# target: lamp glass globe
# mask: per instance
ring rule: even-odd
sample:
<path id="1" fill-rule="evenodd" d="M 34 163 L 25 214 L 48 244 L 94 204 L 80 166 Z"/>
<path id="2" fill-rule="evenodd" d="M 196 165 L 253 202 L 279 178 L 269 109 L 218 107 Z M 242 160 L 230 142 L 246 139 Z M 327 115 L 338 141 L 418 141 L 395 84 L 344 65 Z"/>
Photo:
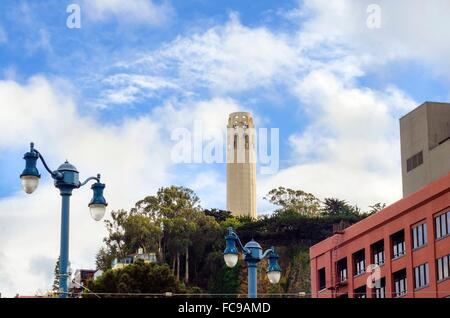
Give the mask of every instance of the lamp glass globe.
<path id="1" fill-rule="evenodd" d="M 96 221 L 100 221 L 104 216 L 106 212 L 106 206 L 101 204 L 91 204 L 90 207 L 89 205 L 91 217 Z"/>
<path id="2" fill-rule="evenodd" d="M 229 253 L 231 254 L 224 254 L 224 258 L 225 262 L 228 267 L 232 268 L 237 264 L 238 260 L 238 254 L 233 254 Z"/>
<path id="3" fill-rule="evenodd" d="M 23 190 L 28 194 L 30 194 L 34 192 L 35 191 L 39 184 L 39 177 L 35 176 L 26 176 L 26 175 L 21 177 L 21 182 Z"/>
<path id="4" fill-rule="evenodd" d="M 269 271 L 267 274 L 269 280 L 271 284 L 277 284 L 279 281 L 281 276 L 281 272 L 277 271 Z"/>

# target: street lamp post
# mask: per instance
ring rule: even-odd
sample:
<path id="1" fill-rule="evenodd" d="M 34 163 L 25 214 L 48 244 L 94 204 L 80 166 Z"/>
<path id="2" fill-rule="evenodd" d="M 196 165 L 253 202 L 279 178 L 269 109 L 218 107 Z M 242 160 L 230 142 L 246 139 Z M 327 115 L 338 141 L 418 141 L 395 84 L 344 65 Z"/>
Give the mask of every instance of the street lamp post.
<path id="1" fill-rule="evenodd" d="M 40 175 L 36 166 L 38 158 L 54 180 L 55 187 L 59 189 L 62 198 L 61 213 L 61 229 L 60 252 L 60 271 L 59 276 L 60 298 L 66 298 L 68 295 L 68 285 L 67 281 L 68 275 L 67 269 L 69 260 L 69 226 L 70 198 L 72 191 L 85 185 L 92 180 L 97 181 L 90 187 L 93 191 L 93 197 L 89 204 L 90 212 L 93 219 L 97 221 L 102 219 L 106 211 L 107 202 L 103 196 L 103 192 L 105 185 L 100 182 L 100 173 L 95 177 L 88 178 L 83 182 L 79 182 L 79 172 L 75 167 L 67 161 L 60 166 L 56 171 L 52 171 L 48 166 L 40 152 L 35 149 L 33 143 L 31 143 L 29 152 L 24 155 L 26 166 L 24 170 L 20 176 L 23 189 L 28 194 L 34 193 L 39 184 Z"/>
<path id="2" fill-rule="evenodd" d="M 226 243 L 226 247 L 224 251 L 224 259 L 227 266 L 231 268 L 237 264 L 239 256 L 239 252 L 236 243 L 238 243 L 244 254 L 248 270 L 248 298 L 257 298 L 257 266 L 259 262 L 266 258 L 268 259 L 267 277 L 272 284 L 276 284 L 279 282 L 281 275 L 281 269 L 278 263 L 279 256 L 276 252 L 274 247 L 272 247 L 263 253 L 260 244 L 253 240 L 253 239 L 244 246 L 242 244 L 239 238 L 233 228 L 229 226 L 227 236 L 225 237 Z"/>

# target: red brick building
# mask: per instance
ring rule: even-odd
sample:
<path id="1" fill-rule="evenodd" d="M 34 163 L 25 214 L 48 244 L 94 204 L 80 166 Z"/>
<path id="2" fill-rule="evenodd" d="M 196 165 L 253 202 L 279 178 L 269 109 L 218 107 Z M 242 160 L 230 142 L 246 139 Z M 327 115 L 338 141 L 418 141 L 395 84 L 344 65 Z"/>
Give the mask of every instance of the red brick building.
<path id="1" fill-rule="evenodd" d="M 312 297 L 386 298 L 397 297 L 426 297 L 435 298 L 450 297 L 450 173 L 377 213 L 355 224 L 311 247 L 310 251 L 311 283 Z M 379 278 L 373 288 L 366 283 L 371 274 L 366 271 L 368 264 L 378 264 Z"/>

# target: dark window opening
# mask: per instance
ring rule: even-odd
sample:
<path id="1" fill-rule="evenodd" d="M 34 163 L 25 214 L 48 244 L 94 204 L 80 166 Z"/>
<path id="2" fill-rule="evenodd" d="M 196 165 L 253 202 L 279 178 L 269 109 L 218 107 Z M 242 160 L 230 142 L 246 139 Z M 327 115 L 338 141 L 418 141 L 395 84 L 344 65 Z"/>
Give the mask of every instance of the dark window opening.
<path id="1" fill-rule="evenodd" d="M 357 298 L 366 298 L 366 286 L 364 286 L 366 285 L 362 286 L 354 290 L 354 297 Z"/>
<path id="2" fill-rule="evenodd" d="M 412 228 L 412 235 L 413 247 L 414 249 L 422 246 L 426 244 L 427 242 L 427 228 L 426 223 L 422 223 L 422 224 L 416 226 Z"/>
<path id="3" fill-rule="evenodd" d="M 354 276 L 356 276 L 365 273 L 365 253 L 364 249 L 361 250 L 353 254 L 354 274 L 353 272 Z"/>
<path id="4" fill-rule="evenodd" d="M 375 281 L 374 296 L 376 298 L 386 298 L 386 282 L 385 278 L 381 278 L 380 280 Z"/>
<path id="5" fill-rule="evenodd" d="M 347 260 L 345 257 L 337 262 L 337 271 L 339 275 L 339 282 L 343 282 L 347 281 L 348 276 L 347 273 Z"/>
<path id="6" fill-rule="evenodd" d="M 392 244 L 392 251 L 393 259 L 397 258 L 404 255 L 406 253 L 405 248 L 404 230 L 401 230 L 391 236 Z"/>
<path id="7" fill-rule="evenodd" d="M 407 172 L 408 172 L 423 164 L 423 152 L 421 151 L 408 159 L 407 160 Z"/>
<path id="8" fill-rule="evenodd" d="M 450 277 L 450 254 L 448 255 L 447 255 L 438 259 L 437 260 L 437 277 L 438 281 L 445 279 Z"/>
<path id="9" fill-rule="evenodd" d="M 320 268 L 318 272 L 319 282 L 319 290 L 322 290 L 326 288 L 326 275 L 325 268 Z"/>
<path id="10" fill-rule="evenodd" d="M 371 248 L 372 252 L 372 263 L 377 265 L 381 265 L 385 263 L 384 243 L 384 240 L 381 240 L 377 242 L 373 244 L 372 244 Z"/>
<path id="11" fill-rule="evenodd" d="M 429 268 L 428 263 L 425 263 L 414 268 L 414 287 L 415 289 L 427 286 L 429 283 Z"/>
<path id="12" fill-rule="evenodd" d="M 401 269 L 403 270 L 398 271 L 393 274 L 394 288 L 394 295 L 395 297 L 399 297 L 405 295 L 407 292 L 406 270 L 407 269 Z"/>
<path id="13" fill-rule="evenodd" d="M 446 212 L 435 217 L 435 235 L 436 239 L 438 239 L 447 236 L 450 232 L 450 212 Z"/>

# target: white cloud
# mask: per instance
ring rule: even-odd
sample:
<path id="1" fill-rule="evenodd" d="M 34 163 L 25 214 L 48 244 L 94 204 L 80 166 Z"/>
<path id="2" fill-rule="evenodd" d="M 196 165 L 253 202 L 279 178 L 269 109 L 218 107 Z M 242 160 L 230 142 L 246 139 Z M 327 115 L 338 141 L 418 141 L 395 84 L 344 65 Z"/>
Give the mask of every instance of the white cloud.
<path id="1" fill-rule="evenodd" d="M 106 78 L 103 82 L 107 88 L 107 89 L 103 91 L 99 99 L 98 104 L 103 108 L 112 105 L 119 104 L 132 104 L 145 98 L 156 96 L 161 90 L 172 89 L 177 89 L 176 85 L 166 79 L 154 76 L 134 74 L 121 73 L 119 74 L 115 74 Z"/>
<path id="2" fill-rule="evenodd" d="M 119 124 L 105 123 L 98 119 L 80 115 L 72 99 L 70 92 L 42 77 L 35 77 L 22 85 L 12 81 L 0 81 L 0 98 L 4 104 L 0 111 L 0 150 L 27 151 L 29 142 L 34 141 L 54 170 L 67 158 L 80 170 L 82 179 L 100 172 L 106 185 L 105 195 L 109 204 L 109 210 L 123 208 L 127 209 L 144 196 L 155 192 L 158 187 L 170 184 L 190 184 L 189 180 L 197 180 L 192 185 L 199 194 L 205 193 L 204 204 L 215 204 L 223 193 L 223 181 L 215 182 L 217 176 L 214 171 L 207 171 L 196 178 L 189 174 L 172 175 L 173 164 L 169 156 L 171 147 L 170 130 L 176 127 L 189 127 L 195 119 L 204 120 L 206 135 L 215 133 L 213 127 L 225 127 L 228 113 L 240 107 L 232 100 L 216 99 L 183 105 L 167 105 L 159 107 L 152 112 L 134 119 L 125 119 Z M 42 176 L 41 185 L 32 196 L 21 192 L 0 199 L 0 261 L 0 289 L 4 295 L 11 296 L 18 292 L 29 295 L 39 289 L 44 290 L 50 287 L 49 272 L 41 268 L 59 255 L 60 198 L 44 168 L 39 164 Z M 71 206 L 70 260 L 74 269 L 94 266 L 95 254 L 102 243 L 105 232 L 105 226 L 90 219 L 87 205 L 91 197 L 91 190 L 86 187 L 73 192 Z M 10 160 L 23 160 L 20 155 Z M 218 191 L 214 192 L 211 184 L 215 184 Z"/>
<path id="3" fill-rule="evenodd" d="M 162 142 L 160 126 L 149 116 L 125 120 L 121 124 L 115 125 L 103 123 L 92 118 L 79 116 L 70 96 L 57 92 L 45 78 L 35 77 L 23 86 L 11 81 L 0 81 L 0 97 L 4 104 L 0 111 L 0 149 L 27 150 L 29 141 L 35 141 L 37 148 L 44 154 L 53 170 L 67 158 L 80 169 L 82 179 L 100 172 L 106 185 L 105 196 L 109 202 L 109 209 L 129 208 L 133 203 L 155 190 L 168 179 L 167 168 L 170 163 L 168 156 L 170 147 L 167 143 Z M 11 295 L 17 291 L 30 294 L 39 288 L 44 289 L 49 286 L 48 276 L 38 274 L 29 269 L 36 259 L 51 258 L 56 259 L 58 253 L 60 199 L 43 167 L 39 165 L 42 175 L 42 184 L 34 194 L 30 196 L 20 193 L 0 199 L 0 223 L 2 227 L 0 234 L 0 251 L 5 256 L 0 261 L 0 276 L 15 279 L 0 280 L 0 289 L 4 295 Z M 87 206 L 92 194 L 89 186 L 73 192 L 71 208 L 71 259 L 74 264 L 85 267 L 92 267 L 95 259 L 95 254 L 101 244 L 105 232 L 104 225 L 91 220 Z M 23 160 L 19 156 L 10 160 Z"/>
<path id="4" fill-rule="evenodd" d="M 135 0 L 131 1 L 115 0 L 85 0 L 83 3 L 82 10 L 87 13 L 87 16 L 96 21 L 102 21 L 111 17 L 113 17 L 120 21 L 124 21 L 128 23 L 132 23 L 147 24 L 155 26 L 160 26 L 166 24 L 173 16 L 174 12 L 170 4 L 166 0 L 159 4 L 152 0 Z"/>
<path id="5" fill-rule="evenodd" d="M 257 87 L 268 86 L 275 83 L 279 75 L 284 73 L 293 74 L 301 61 L 297 59 L 298 57 L 283 35 L 277 35 L 264 28 L 249 28 L 242 25 L 236 15 L 232 15 L 229 21 L 225 26 L 212 28 L 203 34 L 197 34 L 187 38 L 179 38 L 168 46 L 161 54 L 166 59 L 173 59 L 178 65 L 178 72 L 185 80 L 189 79 L 197 85 L 202 84 L 214 91 L 225 92 L 242 91 Z"/>
<path id="6" fill-rule="evenodd" d="M 205 139 L 211 139 L 217 134 L 225 134 L 225 131 L 229 114 L 243 109 L 244 106 L 241 105 L 236 101 L 230 98 L 213 98 L 213 99 L 201 101 L 173 102 L 167 102 L 164 106 L 155 108 L 154 113 L 155 118 L 159 118 L 161 120 L 161 124 L 169 131 L 179 128 L 186 128 L 192 131 L 194 123 L 196 122 L 201 125 Z"/>
<path id="7" fill-rule="evenodd" d="M 155 76 L 160 81 L 164 78 L 164 88 L 178 89 L 178 93 L 192 95 L 202 88 L 209 90 L 213 96 L 225 96 L 229 93 L 245 91 L 260 87 L 269 87 L 274 84 L 284 82 L 303 67 L 304 61 L 290 42 L 290 38 L 284 34 L 276 34 L 264 27 L 250 28 L 241 24 L 237 15 L 233 13 L 226 25 L 217 25 L 205 31 L 185 36 L 181 36 L 157 50 L 141 54 L 136 58 L 114 65 L 122 71 Z M 153 87 L 138 86 L 139 91 L 153 90 Z M 132 86 L 133 78 L 131 76 L 126 87 Z M 133 96 L 139 92 L 132 92 Z M 111 88 L 116 89 L 117 85 Z"/>
<path id="8" fill-rule="evenodd" d="M 374 71 L 381 64 L 385 64 L 391 61 L 415 59 L 433 66 L 436 74 L 449 76 L 450 64 L 447 57 L 450 53 L 450 42 L 442 40 L 450 37 L 450 2 L 446 0 L 427 1 L 415 0 L 380 0 L 375 2 L 370 0 L 348 0 L 338 1 L 316 0 L 307 0 L 302 3 L 299 18 L 303 19 L 301 31 L 299 35 L 300 43 L 311 50 L 321 49 L 321 51 L 329 50 L 328 54 L 334 54 L 340 50 L 358 57 L 362 55 L 369 57 L 365 68 Z M 381 8 L 381 27 L 372 29 L 367 27 L 367 19 L 370 13 L 366 13 L 368 6 L 375 3 Z M 298 12 L 297 7 L 293 12 Z"/>
<path id="9" fill-rule="evenodd" d="M 416 106 L 415 102 L 393 87 L 380 91 L 356 87 L 337 77 L 328 71 L 320 69 L 312 72 L 297 83 L 296 91 L 300 100 L 305 104 L 312 121 L 302 133 L 295 134 L 290 137 L 291 146 L 294 150 L 292 162 L 292 166 L 271 177 L 262 180 L 262 189 L 266 192 L 272 188 L 281 185 L 299 188 L 322 197 L 339 197 L 365 208 L 377 202 L 392 203 L 401 197 L 401 179 L 398 122 L 399 112 L 405 112 Z"/>
<path id="10" fill-rule="evenodd" d="M 226 209 L 225 197 L 226 191 L 226 180 L 220 174 L 213 170 L 201 169 L 195 176 L 190 186 L 191 188 L 195 190 L 197 194 L 200 198 L 202 207 L 209 208 L 219 208 Z"/>

